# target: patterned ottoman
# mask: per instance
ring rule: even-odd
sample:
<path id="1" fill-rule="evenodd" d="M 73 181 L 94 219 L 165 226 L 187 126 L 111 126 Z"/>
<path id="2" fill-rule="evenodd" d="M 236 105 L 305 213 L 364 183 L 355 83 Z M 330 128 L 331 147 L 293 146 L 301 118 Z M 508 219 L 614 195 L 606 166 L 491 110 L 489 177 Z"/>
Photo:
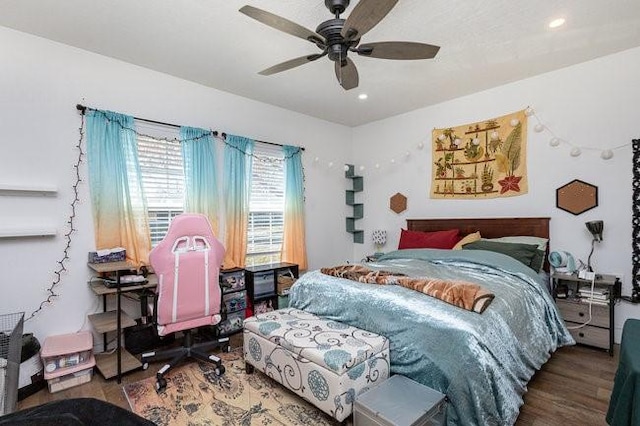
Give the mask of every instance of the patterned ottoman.
<path id="1" fill-rule="evenodd" d="M 389 377 L 389 342 L 385 337 L 334 321 L 318 317 L 305 311 L 289 308 L 261 314 L 248 318 L 244 322 L 244 348 L 246 371 L 250 374 L 255 367 L 341 422 L 352 413 L 354 399 L 360 394 Z"/>

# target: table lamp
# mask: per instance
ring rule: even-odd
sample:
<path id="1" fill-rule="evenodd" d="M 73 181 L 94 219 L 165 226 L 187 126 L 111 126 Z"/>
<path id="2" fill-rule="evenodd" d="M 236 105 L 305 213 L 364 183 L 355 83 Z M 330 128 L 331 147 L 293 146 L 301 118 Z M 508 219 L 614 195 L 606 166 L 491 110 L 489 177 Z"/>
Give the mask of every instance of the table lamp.
<path id="1" fill-rule="evenodd" d="M 376 247 L 376 253 L 379 254 L 381 253 L 381 249 L 386 243 L 386 231 L 384 230 L 374 230 L 372 234 L 372 239 Z"/>
<path id="2" fill-rule="evenodd" d="M 589 273 L 593 271 L 591 264 L 591 258 L 594 251 L 594 246 L 596 241 L 601 242 L 603 239 L 603 220 L 597 220 L 595 221 L 590 221 L 585 223 L 587 228 L 593 236 L 590 254 L 589 255 L 587 265 Z"/>

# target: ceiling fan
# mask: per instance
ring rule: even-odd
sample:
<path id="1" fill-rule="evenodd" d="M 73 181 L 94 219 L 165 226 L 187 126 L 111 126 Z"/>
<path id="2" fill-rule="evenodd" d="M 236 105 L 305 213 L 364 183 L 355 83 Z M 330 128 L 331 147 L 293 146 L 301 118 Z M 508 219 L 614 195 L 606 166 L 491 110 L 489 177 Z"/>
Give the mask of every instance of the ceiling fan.
<path id="1" fill-rule="evenodd" d="M 264 24 L 315 44 L 323 52 L 303 56 L 277 64 L 258 73 L 262 75 L 272 75 L 316 60 L 325 56 L 334 61 L 336 77 L 343 88 L 347 91 L 358 86 L 359 80 L 357 68 L 351 59 L 347 56 L 348 52 L 353 52 L 359 55 L 376 58 L 402 60 L 431 59 L 438 53 L 439 46 L 413 42 L 390 41 L 359 44 L 361 37 L 378 24 L 398 2 L 398 0 L 360 0 L 346 20 L 339 17 L 349 5 L 350 0 L 325 0 L 325 5 L 335 17 L 321 23 L 314 32 L 289 20 L 261 9 L 246 5 L 240 8 L 240 12 Z"/>

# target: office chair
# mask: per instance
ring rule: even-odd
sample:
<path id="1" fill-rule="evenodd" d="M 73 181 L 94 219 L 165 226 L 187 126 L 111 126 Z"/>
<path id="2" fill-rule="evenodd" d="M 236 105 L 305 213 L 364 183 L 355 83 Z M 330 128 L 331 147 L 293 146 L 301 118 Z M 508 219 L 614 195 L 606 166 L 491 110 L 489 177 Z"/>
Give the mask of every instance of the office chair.
<path id="1" fill-rule="evenodd" d="M 162 392 L 167 384 L 164 375 L 186 357 L 216 364 L 215 373 L 222 376 L 225 370 L 220 358 L 207 352 L 216 347 L 222 347 L 225 352 L 229 352 L 229 337 L 194 344 L 192 330 L 199 327 L 217 325 L 221 320 L 222 293 L 219 282 L 219 272 L 226 250 L 215 237 L 207 217 L 199 214 L 180 214 L 171 221 L 166 237 L 150 252 L 150 263 L 158 279 L 154 315 L 154 319 L 159 337 L 182 330 L 184 337 L 183 346 L 155 352 L 142 353 L 143 368 L 147 368 L 149 362 L 170 359 L 157 373 L 156 392 Z"/>

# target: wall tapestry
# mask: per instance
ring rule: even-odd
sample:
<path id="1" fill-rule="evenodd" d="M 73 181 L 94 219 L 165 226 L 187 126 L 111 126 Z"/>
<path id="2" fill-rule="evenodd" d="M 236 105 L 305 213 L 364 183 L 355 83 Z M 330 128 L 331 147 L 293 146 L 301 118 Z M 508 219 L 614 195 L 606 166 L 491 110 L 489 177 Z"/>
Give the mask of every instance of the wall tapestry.
<path id="1" fill-rule="evenodd" d="M 522 110 L 511 114 L 481 122 L 433 130 L 432 137 L 432 157 L 433 161 L 432 174 L 431 198 L 454 198 L 465 199 L 506 197 L 526 194 L 528 190 L 526 167 L 527 116 Z"/>

